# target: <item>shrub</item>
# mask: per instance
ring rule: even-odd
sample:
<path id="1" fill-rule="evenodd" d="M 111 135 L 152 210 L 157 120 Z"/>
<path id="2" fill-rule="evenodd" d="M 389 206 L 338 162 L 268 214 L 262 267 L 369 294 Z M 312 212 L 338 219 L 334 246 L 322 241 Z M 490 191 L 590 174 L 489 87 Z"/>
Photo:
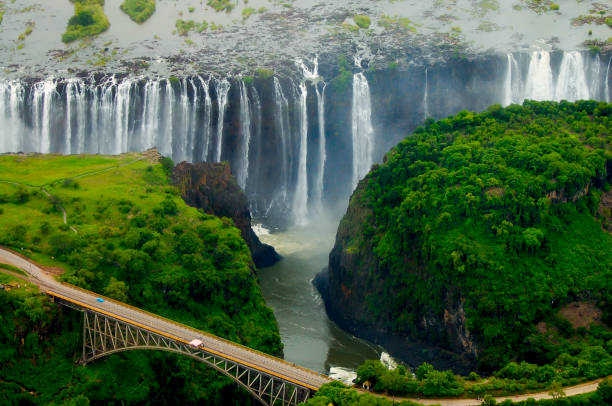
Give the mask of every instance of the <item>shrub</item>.
<path id="1" fill-rule="evenodd" d="M 352 17 L 355 23 L 358 27 L 363 29 L 367 29 L 370 27 L 371 23 L 370 17 L 366 15 L 356 15 Z"/>
<path id="2" fill-rule="evenodd" d="M 62 36 L 62 41 L 66 43 L 72 42 L 78 39 L 90 36 L 95 36 L 105 31 L 109 28 L 110 24 L 100 4 L 93 2 L 83 2 L 85 1 L 75 3 L 75 15 L 70 18 L 66 31 Z"/>

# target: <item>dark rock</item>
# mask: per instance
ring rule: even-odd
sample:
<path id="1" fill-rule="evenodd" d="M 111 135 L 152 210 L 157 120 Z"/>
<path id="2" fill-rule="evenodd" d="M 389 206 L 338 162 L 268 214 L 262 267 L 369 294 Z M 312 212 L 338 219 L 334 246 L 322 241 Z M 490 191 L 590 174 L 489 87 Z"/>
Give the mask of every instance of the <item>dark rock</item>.
<path id="1" fill-rule="evenodd" d="M 368 178 L 360 182 L 352 197 L 346 214 L 339 225 L 335 245 L 329 256 L 329 267 L 317 275 L 313 282 L 323 298 L 328 316 L 342 328 L 361 338 L 369 340 L 384 347 L 391 355 L 415 367 L 425 362 L 432 363 L 437 369 L 451 369 L 457 373 L 466 374 L 475 369 L 478 348 L 466 327 L 462 301 L 456 299 L 451 288 L 445 302 L 445 308 L 442 314 L 432 311 L 421 314 L 415 318 L 414 331 L 398 333 L 389 328 L 390 320 L 384 311 L 376 315 L 371 310 L 367 299 L 370 294 L 395 294 L 383 287 L 383 279 L 371 279 L 371 273 L 384 274 L 388 271 L 377 259 L 368 240 L 361 241 L 362 245 L 356 246 L 354 236 L 364 235 L 364 228 L 372 214 L 361 198 Z M 407 272 L 422 272 L 421 266 L 410 258 L 406 258 Z"/>
<path id="2" fill-rule="evenodd" d="M 179 189 L 183 198 L 187 204 L 201 209 L 210 214 L 220 217 L 230 217 L 240 231 L 250 250 L 256 267 L 262 267 L 271 266 L 281 258 L 272 246 L 262 243 L 251 228 L 251 217 L 247 198 L 236 182 L 228 163 L 200 163 L 194 164 L 182 162 L 173 169 L 173 182 Z"/>

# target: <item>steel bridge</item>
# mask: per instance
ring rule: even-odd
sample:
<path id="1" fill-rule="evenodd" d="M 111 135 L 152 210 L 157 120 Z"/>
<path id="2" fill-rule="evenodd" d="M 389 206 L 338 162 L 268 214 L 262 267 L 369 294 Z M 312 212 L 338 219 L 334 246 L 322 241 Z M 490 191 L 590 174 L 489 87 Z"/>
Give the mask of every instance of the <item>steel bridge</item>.
<path id="1" fill-rule="evenodd" d="M 323 384 L 333 382 L 329 377 L 263 353 L 128 305 L 70 285 L 58 282 L 29 260 L 0 247 L 0 257 L 3 261 L 22 269 L 30 275 L 30 282 L 38 285 L 41 290 L 59 304 L 83 312 L 83 353 L 80 361 L 83 365 L 111 354 L 129 350 L 161 350 L 185 355 L 204 363 L 229 377 L 245 389 L 262 404 L 268 406 L 283 405 L 292 406 L 307 401 Z"/>

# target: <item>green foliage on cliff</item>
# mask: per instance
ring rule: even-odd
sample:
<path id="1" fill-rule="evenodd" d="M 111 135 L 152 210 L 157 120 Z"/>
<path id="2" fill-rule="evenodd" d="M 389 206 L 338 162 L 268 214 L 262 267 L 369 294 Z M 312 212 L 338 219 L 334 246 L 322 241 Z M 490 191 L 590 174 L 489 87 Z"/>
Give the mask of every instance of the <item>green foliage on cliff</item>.
<path id="1" fill-rule="evenodd" d="M 107 295 L 172 319 L 269 353 L 281 354 L 282 346 L 273 313 L 265 304 L 257 284 L 249 249 L 230 219 L 211 216 L 186 205 L 168 180 L 168 169 L 173 167 L 168 158 L 157 163 L 140 154 L 125 154 L 121 156 L 0 156 L 0 171 L 10 183 L 0 182 L 0 244 L 10 247 L 47 265 L 60 266 L 67 270 L 61 277 L 64 281 Z M 0 369 L 0 381 L 17 385 L 37 393 L 37 403 L 45 404 L 55 399 L 55 394 L 67 392 L 66 398 L 81 396 L 101 404 L 119 402 L 143 404 L 154 398 L 161 403 L 202 404 L 222 404 L 224 398 L 250 399 L 229 381 L 198 362 L 178 356 L 153 352 L 129 352 L 113 356 L 84 368 L 72 365 L 79 355 L 80 328 L 78 313 L 63 309 L 69 321 L 53 320 L 54 329 L 35 334 L 36 356 L 25 355 L 12 340 L 0 338 L 0 348 L 16 348 L 4 369 Z M 25 326 L 14 339 L 18 342 L 34 330 Z M 12 310 L 0 305 L 0 317 L 10 317 Z M 66 211 L 68 224 L 64 224 L 62 210 Z"/>
<path id="2" fill-rule="evenodd" d="M 75 13 L 68 22 L 67 28 L 65 32 L 62 36 L 62 41 L 68 43 L 81 38 L 98 35 L 106 30 L 111 26 L 103 10 L 104 0 L 78 0 L 74 2 Z"/>
<path id="3" fill-rule="evenodd" d="M 142 23 L 148 19 L 155 11 L 155 0 L 126 0 L 120 5 L 121 10 L 128 14 L 130 18 L 134 21 L 138 23 Z"/>
<path id="4" fill-rule="evenodd" d="M 402 405 L 406 406 L 420 404 L 394 397 L 390 400 L 387 398 L 375 397 L 371 395 L 360 393 L 353 389 L 350 389 L 338 383 L 332 383 L 322 386 L 315 396 L 305 404 L 309 406 L 327 406 L 331 404 L 335 406 L 346 406 L 375 405 L 373 406 Z M 612 404 L 612 381 L 608 378 L 599 383 L 597 390 L 591 393 L 567 397 L 562 395 L 552 399 L 545 399 L 541 400 L 529 399 L 525 401 L 514 402 L 511 400 L 507 400 L 500 402 L 489 396 L 485 396 L 482 405 L 519 406 L 607 406 Z"/>
<path id="5" fill-rule="evenodd" d="M 602 322 L 612 326 L 612 236 L 601 227 L 608 220 L 597 218 L 602 194 L 609 190 L 611 177 L 612 105 L 590 101 L 572 103 L 526 102 L 523 106 L 493 107 L 479 114 L 464 111 L 455 116 L 435 122 L 431 119 L 387 154 L 385 163 L 373 169 L 364 182 L 363 190 L 352 197 L 372 210 L 372 217 L 364 226 L 364 234 L 351 244 L 360 247 L 370 246 L 380 265 L 378 272 L 370 271 L 371 285 L 383 287 L 366 298 L 373 317 L 386 321 L 388 329 L 397 334 L 419 335 L 421 320 L 434 317 L 441 321 L 447 308 L 464 308 L 472 340 L 478 342 L 480 365 L 486 369 L 499 368 L 512 359 L 543 363 L 552 362 L 563 353 L 578 354 L 584 344 L 603 347 L 610 338 L 610 330 L 597 325 L 585 328 L 573 338 L 543 336 L 535 327 L 538 322 L 552 320 L 561 306 L 576 300 L 594 303 L 603 311 Z"/>

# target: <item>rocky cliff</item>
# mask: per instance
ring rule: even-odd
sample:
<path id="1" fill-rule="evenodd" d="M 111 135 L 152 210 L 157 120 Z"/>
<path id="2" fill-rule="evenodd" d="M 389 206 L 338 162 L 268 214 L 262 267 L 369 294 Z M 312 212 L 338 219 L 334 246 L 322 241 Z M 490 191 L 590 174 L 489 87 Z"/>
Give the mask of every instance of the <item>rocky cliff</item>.
<path id="1" fill-rule="evenodd" d="M 589 139 L 581 134 L 609 125 L 612 105 L 588 101 L 574 103 L 528 102 L 503 109 L 497 104 L 479 115 L 465 111 L 438 122 L 430 120 L 388 153 L 383 164 L 375 166 L 353 192 L 346 214 L 340 223 L 328 267 L 315 281 L 322 294 L 329 316 L 346 330 L 384 345 L 392 354 L 415 366 L 424 361 L 461 371 L 477 366 L 483 370 L 494 370 L 514 360 L 548 364 L 565 351 L 562 337 L 545 336 L 536 326 L 541 322 L 566 324 L 558 310 L 572 301 L 583 300 L 601 305 L 605 314 L 612 314 L 612 295 L 608 278 L 612 277 L 612 236 L 603 230 L 609 225 L 609 185 L 612 180 L 612 156 L 607 149 L 612 139 L 604 131 Z"/>
<path id="2" fill-rule="evenodd" d="M 424 362 L 434 363 L 438 368 L 451 369 L 464 374 L 475 368 L 478 349 L 465 325 L 465 314 L 462 300 L 453 300 L 450 291 L 445 300 L 446 307 L 442 313 L 427 312 L 414 322 L 413 334 L 404 334 L 393 331 L 389 326 L 390 313 L 383 311 L 377 314 L 371 310 L 371 300 L 364 300 L 373 295 L 383 298 L 387 294 L 384 279 L 373 276 L 388 274 L 388 270 L 375 254 L 372 240 L 359 237 L 367 235 L 368 221 L 373 214 L 364 197 L 368 178 L 359 183 L 351 198 L 347 211 L 339 226 L 334 247 L 329 256 L 329 268 L 317 275 L 314 282 L 323 297 L 329 317 L 343 328 L 358 336 L 372 341 L 382 346 L 409 365 L 419 365 Z M 424 267 L 406 254 L 407 271 L 422 274 Z"/>
<path id="3" fill-rule="evenodd" d="M 228 164 L 224 162 L 220 163 L 200 163 L 194 164 L 182 162 L 173 169 L 173 182 L 179 189 L 184 200 L 190 205 L 201 209 L 218 217 L 230 217 L 240 231 L 250 250 L 256 267 L 270 266 L 280 259 L 274 248 L 261 242 L 251 227 L 251 217 L 247 197 L 237 184 Z"/>

